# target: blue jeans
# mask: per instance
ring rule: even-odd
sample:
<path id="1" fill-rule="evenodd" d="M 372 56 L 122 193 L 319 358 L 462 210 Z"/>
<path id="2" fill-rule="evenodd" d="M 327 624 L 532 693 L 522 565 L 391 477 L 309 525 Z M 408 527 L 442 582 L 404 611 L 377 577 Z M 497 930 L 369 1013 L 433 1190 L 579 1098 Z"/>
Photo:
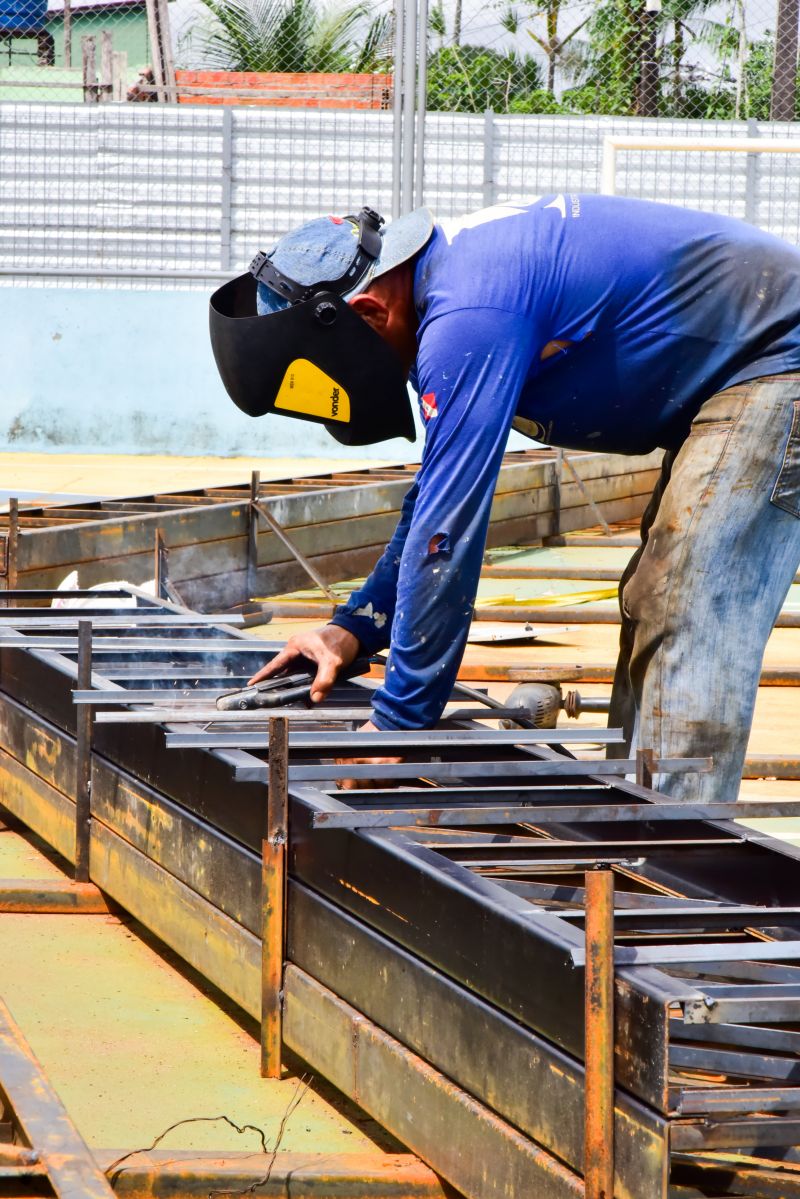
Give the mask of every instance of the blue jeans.
<path id="1" fill-rule="evenodd" d="M 714 757 L 712 773 L 660 775 L 657 788 L 674 799 L 699 802 L 730 801 L 737 798 L 766 643 L 800 563 L 800 374 L 763 377 L 717 393 L 702 406 L 682 447 L 665 455 L 661 477 L 642 520 L 642 542 L 619 583 L 622 624 L 620 654 L 613 688 L 609 725 L 624 728 L 628 745 L 614 749 L 615 756 L 625 756 L 637 747 L 652 749 L 657 757 Z"/>

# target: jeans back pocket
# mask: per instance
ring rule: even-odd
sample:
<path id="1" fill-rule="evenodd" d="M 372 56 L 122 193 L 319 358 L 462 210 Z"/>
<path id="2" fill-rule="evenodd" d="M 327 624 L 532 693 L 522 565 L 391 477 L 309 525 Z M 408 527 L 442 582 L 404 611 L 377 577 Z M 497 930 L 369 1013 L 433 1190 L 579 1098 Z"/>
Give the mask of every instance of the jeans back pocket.
<path id="1" fill-rule="evenodd" d="M 771 502 L 796 517 L 800 518 L 800 400 L 794 400 L 793 405 L 793 414 L 790 431 L 781 466 L 771 497 Z"/>

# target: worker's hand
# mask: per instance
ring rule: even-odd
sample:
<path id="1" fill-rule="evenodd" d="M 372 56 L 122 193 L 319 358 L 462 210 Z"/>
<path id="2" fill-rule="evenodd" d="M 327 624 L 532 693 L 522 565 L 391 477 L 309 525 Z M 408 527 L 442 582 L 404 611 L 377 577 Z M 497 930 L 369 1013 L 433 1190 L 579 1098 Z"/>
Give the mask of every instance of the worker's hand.
<path id="1" fill-rule="evenodd" d="M 292 637 L 272 661 L 253 676 L 248 683 L 248 687 L 281 673 L 292 665 L 297 659 L 303 657 L 316 663 L 317 671 L 310 695 L 312 702 L 318 703 L 325 699 L 332 688 L 339 671 L 353 662 L 358 655 L 360 646 L 358 639 L 346 629 L 329 623 L 321 629 L 301 632 Z"/>
<path id="2" fill-rule="evenodd" d="M 362 789 L 399 785 L 395 783 L 388 783 L 380 778 L 378 769 L 375 779 L 342 779 L 336 784 L 340 790 Z M 336 764 L 374 764 L 377 769 L 381 766 L 397 764 L 401 762 L 403 758 L 395 757 L 374 757 L 372 758 L 346 758 L 336 759 Z M 361 727 L 360 732 L 376 732 L 381 731 L 369 720 Z"/>

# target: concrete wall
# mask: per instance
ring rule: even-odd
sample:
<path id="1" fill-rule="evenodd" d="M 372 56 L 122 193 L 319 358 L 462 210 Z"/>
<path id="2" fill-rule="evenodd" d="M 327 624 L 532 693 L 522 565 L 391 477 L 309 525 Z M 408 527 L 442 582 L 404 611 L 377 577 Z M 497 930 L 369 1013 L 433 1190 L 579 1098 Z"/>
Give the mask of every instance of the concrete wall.
<path id="1" fill-rule="evenodd" d="M 403 440 L 349 451 L 333 440 L 321 426 L 282 417 L 248 418 L 234 407 L 221 386 L 211 352 L 207 328 L 208 295 L 200 292 L 110 290 L 0 286 L 0 446 L 3 450 L 128 453 L 168 453 L 178 455 L 338 456 L 413 461 L 421 450 L 421 437 L 414 446 Z"/>

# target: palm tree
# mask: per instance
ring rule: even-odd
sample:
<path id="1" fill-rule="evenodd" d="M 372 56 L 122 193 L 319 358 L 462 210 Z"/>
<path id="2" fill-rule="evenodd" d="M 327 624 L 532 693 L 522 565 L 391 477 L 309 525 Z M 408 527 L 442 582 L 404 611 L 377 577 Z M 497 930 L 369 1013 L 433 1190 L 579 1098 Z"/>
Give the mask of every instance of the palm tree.
<path id="1" fill-rule="evenodd" d="M 559 35 L 559 28 L 563 5 L 562 0 L 527 0 L 526 7 L 531 11 L 531 16 L 544 18 L 544 32 L 540 33 L 535 29 L 527 29 L 526 32 L 545 54 L 547 61 L 547 90 L 553 95 L 555 88 L 555 76 L 558 63 L 564 56 L 568 46 L 582 29 L 588 24 L 592 16 L 592 11 L 565 35 Z M 501 14 L 501 22 L 508 33 L 517 34 L 522 20 L 518 11 L 510 6 Z"/>
<path id="2" fill-rule="evenodd" d="M 385 12 L 371 17 L 372 8 L 365 0 L 359 0 L 347 7 L 318 7 L 316 0 L 202 0 L 216 20 L 200 31 L 196 44 L 204 61 L 212 69 L 267 72 L 322 72 L 375 71 L 387 66 L 391 59 L 391 15 Z"/>

